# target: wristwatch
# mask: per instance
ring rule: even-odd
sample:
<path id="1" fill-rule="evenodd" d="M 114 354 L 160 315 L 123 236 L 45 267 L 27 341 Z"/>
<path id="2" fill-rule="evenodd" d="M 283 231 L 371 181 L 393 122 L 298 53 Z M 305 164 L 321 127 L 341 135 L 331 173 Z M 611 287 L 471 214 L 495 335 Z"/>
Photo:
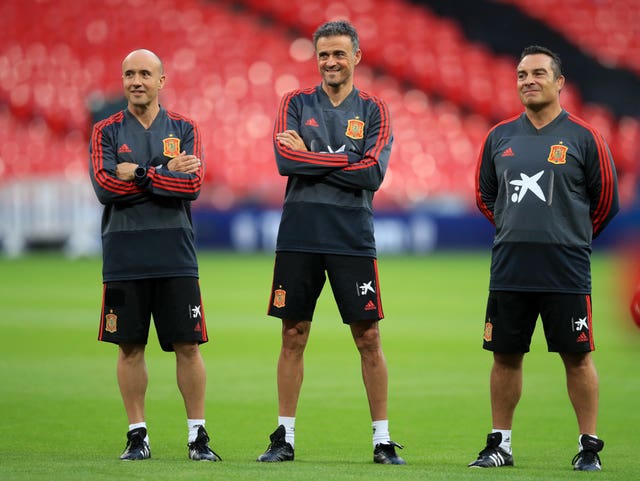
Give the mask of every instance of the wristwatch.
<path id="1" fill-rule="evenodd" d="M 140 166 L 136 168 L 134 172 L 135 180 L 139 182 L 140 181 L 144 180 L 147 174 L 147 169 L 144 167 Z"/>

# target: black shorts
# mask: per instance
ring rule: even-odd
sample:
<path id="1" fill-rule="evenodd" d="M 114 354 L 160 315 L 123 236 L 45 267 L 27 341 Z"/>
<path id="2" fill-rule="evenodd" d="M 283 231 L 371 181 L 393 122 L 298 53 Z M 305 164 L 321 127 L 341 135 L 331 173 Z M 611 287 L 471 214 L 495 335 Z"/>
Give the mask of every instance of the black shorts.
<path id="1" fill-rule="evenodd" d="M 483 347 L 488 350 L 503 353 L 524 353 L 528 352 L 538 316 L 541 318 L 549 352 L 589 352 L 595 350 L 592 327 L 592 319 L 591 296 L 586 294 L 565 294 L 537 292 L 491 291 L 488 299 L 485 319 L 484 340 Z"/>
<path id="2" fill-rule="evenodd" d="M 379 320 L 384 317 L 382 307 L 376 258 L 367 257 L 290 252 L 276 252 L 273 281 L 268 310 L 268 315 L 288 320 L 312 320 L 317 300 L 323 288 L 327 274 L 342 320 L 346 324 L 363 320 Z"/>
<path id="3" fill-rule="evenodd" d="M 147 344 L 151 316 L 152 316 L 161 348 L 165 351 L 173 351 L 173 342 L 192 342 L 203 343 L 208 341 L 205 319 L 198 278 L 190 277 L 177 277 L 111 282 L 104 283 L 102 310 L 98 340 L 120 344 Z"/>

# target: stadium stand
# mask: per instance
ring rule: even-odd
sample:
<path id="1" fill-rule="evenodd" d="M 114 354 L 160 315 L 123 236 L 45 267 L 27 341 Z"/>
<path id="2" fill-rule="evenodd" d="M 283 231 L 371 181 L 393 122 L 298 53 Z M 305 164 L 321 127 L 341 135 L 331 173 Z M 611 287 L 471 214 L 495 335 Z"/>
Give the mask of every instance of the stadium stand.
<path id="1" fill-rule="evenodd" d="M 554 0 L 497 0 L 504 3 L 515 5 L 529 16 L 539 19 L 564 35 L 567 40 L 590 52 L 604 65 L 614 68 L 629 68 L 640 76 L 640 7 L 637 0 L 567 0 L 559 2 Z"/>
<path id="2" fill-rule="evenodd" d="M 100 104 L 101 99 L 116 95 L 119 89 L 117 74 L 122 57 L 133 47 L 151 45 L 165 60 L 169 80 L 162 94 L 165 106 L 173 106 L 197 119 L 206 135 L 206 151 L 209 162 L 207 179 L 213 187 L 202 199 L 216 205 L 230 205 L 237 199 L 251 199 L 277 204 L 282 196 L 282 181 L 273 170 L 270 138 L 274 111 L 283 91 L 318 82 L 307 36 L 292 36 L 287 28 L 264 22 L 259 12 L 239 11 L 231 4 L 187 2 L 154 2 L 154 11 L 161 12 L 157 23 L 136 31 L 125 29 L 127 13 L 116 7 L 130 4 L 142 9 L 147 2 L 99 1 L 92 0 L 82 6 L 39 3 L 3 6 L 14 9 L 3 18 L 17 17 L 11 28 L 11 40 L 0 53 L 0 61 L 12 66 L 0 86 L 0 98 L 8 107 L 13 117 L 25 123 L 41 117 L 45 121 L 49 136 L 81 132 L 86 136 L 90 123 L 88 104 Z M 358 86 L 384 96 L 393 111 L 397 142 L 396 158 L 407 156 L 407 162 L 395 162 L 387 184 L 394 185 L 380 194 L 381 203 L 400 206 L 441 195 L 468 197 L 479 134 L 488 127 L 488 121 L 479 116 L 465 113 L 463 108 L 402 84 L 402 78 L 376 75 L 371 64 L 365 63 L 359 71 Z M 37 10 L 44 23 L 35 32 L 24 12 Z M 55 175 L 60 167 L 51 162 L 37 162 L 39 173 Z M 68 36 L 63 33 L 78 25 L 84 25 L 83 33 Z M 468 130 L 461 126 L 479 124 L 480 128 Z M 6 173 L 18 173 L 15 168 Z"/>
<path id="3" fill-rule="evenodd" d="M 359 29 L 365 57 L 356 74 L 357 87 L 385 98 L 392 113 L 396 143 L 388 176 L 376 200 L 380 208 L 409 208 L 442 200 L 471 208 L 473 179 L 477 150 L 488 128 L 496 121 L 521 110 L 514 88 L 515 56 L 497 50 L 491 43 L 470 39 L 465 26 L 458 18 L 443 15 L 430 7 L 403 1 L 367 0 L 356 2 L 292 2 L 283 0 L 209 1 L 187 0 L 87 0 L 82 3 L 26 0 L 0 4 L 0 20 L 5 40 L 0 47 L 0 126 L 7 137 L 0 144 L 0 190 L 30 179 L 85 181 L 90 126 L 112 102 L 121 99 L 119 72 L 121 59 L 133 48 L 150 47 L 164 59 L 168 82 L 161 95 L 162 104 L 196 118 L 204 134 L 208 177 L 198 205 L 225 208 L 248 203 L 277 206 L 282 199 L 283 181 L 273 166 L 271 135 L 273 116 L 281 96 L 286 90 L 319 83 L 309 37 L 319 22 L 336 18 L 349 18 Z M 626 178 L 628 198 L 634 198 L 637 181 L 637 153 L 640 148 L 640 122 L 635 116 L 617 115 L 605 104 L 583 101 L 583 85 L 571 81 L 563 94 L 565 107 L 595 124 L 604 133 Z M 5 207 L 11 196 L 2 196 Z M 132 22 L 139 15 L 144 21 Z"/>
<path id="4" fill-rule="evenodd" d="M 611 12 L 611 18 L 616 18 L 626 12 L 631 20 L 639 14 L 637 1 L 581 0 L 557 0 L 551 8 L 546 0 L 457 0 L 453 2 L 444 2 L 437 0 L 413 0 L 418 4 L 436 14 L 441 18 L 453 21 L 463 29 L 467 39 L 482 45 L 494 54 L 517 58 L 523 46 L 533 43 L 544 43 L 560 54 L 563 59 L 565 75 L 579 97 L 577 104 L 573 102 L 573 92 L 565 90 L 562 95 L 564 107 L 596 126 L 605 136 L 613 152 L 619 175 L 622 206 L 629 206 L 639 201 L 639 176 L 640 164 L 632 151 L 638 149 L 638 135 L 640 131 L 640 76 L 625 68 L 614 68 L 591 56 L 589 46 L 579 42 L 582 36 L 573 34 L 574 29 L 589 30 L 590 20 L 579 13 L 585 8 L 596 12 L 601 17 Z M 603 45 L 607 45 L 611 36 L 622 36 L 631 44 L 636 44 L 640 30 L 639 24 L 627 19 L 601 35 L 591 35 Z M 527 15 L 527 11 L 539 3 L 545 3 L 549 10 L 545 15 L 560 18 L 556 23 L 545 23 L 544 19 Z M 633 56 L 627 62 L 638 63 L 638 56 Z M 564 17 L 555 14 L 560 11 L 565 13 Z"/>
<path id="5" fill-rule="evenodd" d="M 547 27 L 538 25 L 514 11 L 506 11 L 481 0 L 390 2 L 383 0 L 370 0 L 354 3 L 309 4 L 282 1 L 247 0 L 241 3 L 248 8 L 267 16 L 274 22 L 281 22 L 310 36 L 319 21 L 343 17 L 349 18 L 360 27 L 361 41 L 366 45 L 364 59 L 376 68 L 436 98 L 444 98 L 463 110 L 478 114 L 491 124 L 520 111 L 521 107 L 514 90 L 514 69 L 517 56 L 531 38 L 552 38 L 567 60 L 578 57 L 575 76 L 571 76 L 562 94 L 563 107 L 594 124 L 608 140 L 621 175 L 621 195 L 623 204 L 630 205 L 637 197 L 639 168 L 636 154 L 640 129 L 640 80 L 624 72 L 616 73 L 580 55 L 567 41 L 557 42 L 557 36 Z M 616 33 L 632 39 L 638 36 L 639 23 L 625 22 L 617 27 Z M 580 0 L 560 0 L 555 2 L 564 13 Z M 619 110 L 619 119 L 606 104 L 598 101 L 610 101 L 614 109 Z M 623 6 L 616 9 L 621 12 L 630 6 L 625 2 L 620 2 Z M 460 166 L 451 161 L 452 170 L 459 172 Z M 471 29 L 475 33 L 471 41 L 467 35 Z M 582 98 L 585 91 L 591 99 L 586 101 Z M 502 43 L 491 42 L 496 37 Z"/>

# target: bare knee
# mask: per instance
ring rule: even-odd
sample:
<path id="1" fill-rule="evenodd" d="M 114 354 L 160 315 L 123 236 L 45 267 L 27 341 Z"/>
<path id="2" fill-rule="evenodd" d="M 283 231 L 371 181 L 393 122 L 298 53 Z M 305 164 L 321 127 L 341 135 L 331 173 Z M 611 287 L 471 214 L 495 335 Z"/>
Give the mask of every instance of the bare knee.
<path id="1" fill-rule="evenodd" d="M 136 344 L 119 344 L 119 360 L 120 362 L 132 364 L 140 362 L 144 359 L 145 346 Z"/>
<path id="2" fill-rule="evenodd" d="M 350 326 L 351 327 L 353 336 L 356 345 L 360 353 L 364 355 L 372 353 L 379 353 L 381 350 L 381 344 L 380 335 L 377 322 Z"/>
<path id="3" fill-rule="evenodd" d="M 175 352 L 177 357 L 192 358 L 197 358 L 200 354 L 199 344 L 195 342 L 190 342 L 188 343 L 173 343 L 173 348 Z"/>
<path id="4" fill-rule="evenodd" d="M 570 373 L 591 372 L 595 372 L 595 366 L 591 355 L 588 351 L 587 353 L 561 353 L 560 355 L 565 367 L 566 371 Z"/>
<path id="5" fill-rule="evenodd" d="M 310 329 L 310 321 L 289 321 L 283 320 L 282 335 L 282 349 L 283 353 L 288 354 L 301 355 L 305 348 L 308 340 Z"/>
<path id="6" fill-rule="evenodd" d="M 520 353 L 500 353 L 494 352 L 494 366 L 497 368 L 507 370 L 521 370 L 523 361 L 524 354 Z"/>

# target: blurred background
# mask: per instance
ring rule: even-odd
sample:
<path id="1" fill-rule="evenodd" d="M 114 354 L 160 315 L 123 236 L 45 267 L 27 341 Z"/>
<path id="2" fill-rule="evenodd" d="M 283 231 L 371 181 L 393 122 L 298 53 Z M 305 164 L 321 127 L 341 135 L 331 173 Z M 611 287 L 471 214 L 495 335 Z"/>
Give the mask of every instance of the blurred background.
<path id="1" fill-rule="evenodd" d="M 386 0 L 329 1 L 253 0 L 87 0 L 81 1 L 25 0 L 1 2 L 0 21 L 4 39 L 0 46 L 0 234 L 3 255 L 11 257 L 36 249 L 58 249 L 73 257 L 100 253 L 99 230 L 101 207 L 95 199 L 87 173 L 89 138 L 92 124 L 123 107 L 120 66 L 125 54 L 136 48 L 149 48 L 163 58 L 167 80 L 160 103 L 198 121 L 203 134 L 207 169 L 205 186 L 193 207 L 197 239 L 200 248 L 248 252 L 273 250 L 285 183 L 275 168 L 271 138 L 274 117 L 281 95 L 291 89 L 319 83 L 310 35 L 322 22 L 346 17 L 359 29 L 363 59 L 354 76 L 357 87 L 385 98 L 391 111 L 395 141 L 388 174 L 376 198 L 376 232 L 380 252 L 425 253 L 435 250 L 486 247 L 491 243 L 492 226 L 476 212 L 473 185 L 476 160 L 482 140 L 492 124 L 521 111 L 516 89 L 515 69 L 520 51 L 529 44 L 542 44 L 561 54 L 567 85 L 560 97 L 565 108 L 600 129 L 613 152 L 619 177 L 622 211 L 598 242 L 606 247 L 630 241 L 640 224 L 639 166 L 640 138 L 640 0 L 434 0 L 430 1 Z"/>

